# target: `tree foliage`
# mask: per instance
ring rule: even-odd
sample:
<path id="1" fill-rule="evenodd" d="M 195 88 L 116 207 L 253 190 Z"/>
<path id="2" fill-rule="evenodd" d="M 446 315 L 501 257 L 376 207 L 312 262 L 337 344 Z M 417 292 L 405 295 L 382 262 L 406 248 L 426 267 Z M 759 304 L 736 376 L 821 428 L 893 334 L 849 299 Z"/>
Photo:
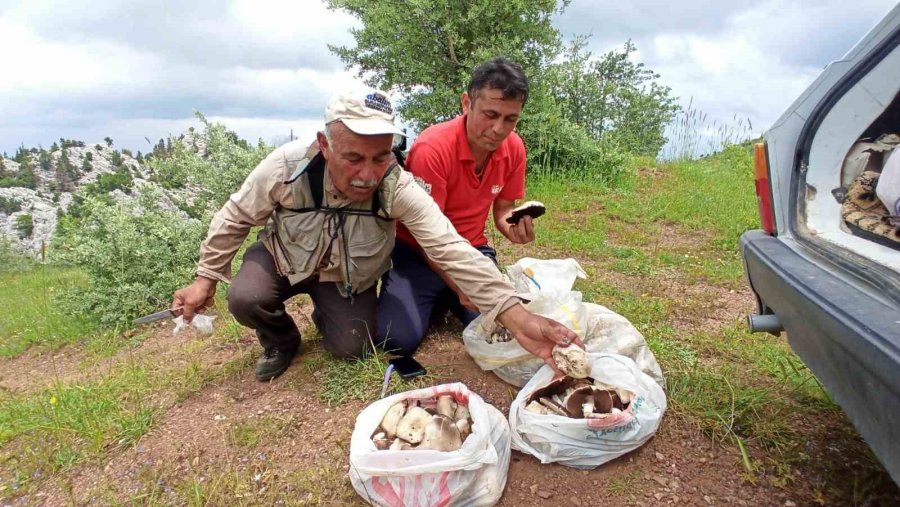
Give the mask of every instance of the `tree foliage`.
<path id="1" fill-rule="evenodd" d="M 559 34 L 551 24 L 551 17 L 568 3 L 549 0 L 418 0 L 402 3 L 391 0 L 328 0 L 329 8 L 347 11 L 362 21 L 362 28 L 352 30 L 356 46 L 330 47 L 344 62 L 355 67 L 370 85 L 383 89 L 394 89 L 406 96 L 399 109 L 404 118 L 419 128 L 450 118 L 459 113 L 459 97 L 467 84 L 473 68 L 480 62 L 497 55 L 504 55 L 521 64 L 528 75 L 534 75 L 558 49 Z"/>
<path id="2" fill-rule="evenodd" d="M 251 145 L 226 128 L 223 124 L 210 122 L 198 112 L 197 116 L 205 128 L 201 135 L 206 150 L 202 153 L 197 152 L 193 143 L 189 145 L 182 139 L 169 140 L 160 155 L 147 158 L 153 174 L 152 179 L 165 188 L 172 189 L 190 188 L 195 191 L 190 203 L 179 203 L 191 216 L 209 218 L 242 183 L 251 170 L 273 149 L 260 140 L 256 146 Z"/>
<path id="3" fill-rule="evenodd" d="M 627 41 L 621 50 L 611 50 L 599 58 L 594 58 L 591 52 L 586 50 L 587 37 L 577 37 L 567 48 L 561 61 L 550 66 L 546 74 L 549 91 L 556 98 L 561 110 L 567 119 L 583 128 L 595 139 L 599 140 L 607 136 L 623 150 L 634 154 L 655 156 L 665 143 L 664 130 L 679 109 L 669 87 L 661 86 L 657 81 L 661 76 L 631 59 L 637 48 L 631 41 Z"/>
<path id="4" fill-rule="evenodd" d="M 633 59 L 636 48 L 631 42 L 596 59 L 586 48 L 586 37 L 579 37 L 564 51 L 559 33 L 551 24 L 551 16 L 565 8 L 568 1 L 487 0 L 476 2 L 461 0 L 417 0 L 401 4 L 393 0 L 328 0 L 329 8 L 347 11 L 362 22 L 361 28 L 353 30 L 355 46 L 330 47 L 348 66 L 358 70 L 370 85 L 400 93 L 404 97 L 398 110 L 417 130 L 459 114 L 459 97 L 477 64 L 500 54 L 522 64 L 532 88 L 519 129 L 528 149 L 530 163 L 540 163 L 543 170 L 598 170 L 603 179 L 615 179 L 614 165 L 622 161 L 621 152 L 654 156 L 665 142 L 664 129 L 678 109 L 669 89 L 657 83 L 660 76 Z"/>

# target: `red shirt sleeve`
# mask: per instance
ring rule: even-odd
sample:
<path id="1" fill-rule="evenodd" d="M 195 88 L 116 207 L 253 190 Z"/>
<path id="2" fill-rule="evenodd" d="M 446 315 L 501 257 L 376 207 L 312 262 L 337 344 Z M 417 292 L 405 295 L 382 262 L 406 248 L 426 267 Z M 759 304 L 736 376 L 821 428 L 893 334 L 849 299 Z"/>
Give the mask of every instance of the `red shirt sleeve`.
<path id="1" fill-rule="evenodd" d="M 426 143 L 414 143 L 409 153 L 407 160 L 408 170 L 413 174 L 417 183 L 429 193 L 442 211 L 444 211 L 447 197 L 447 176 L 448 172 L 447 157 L 441 157 L 434 147 Z"/>
<path id="2" fill-rule="evenodd" d="M 509 166 L 502 192 L 496 197 L 500 199 L 514 201 L 525 197 L 526 154 L 524 145 L 520 137 L 514 134 L 510 134 L 511 142 L 509 148 Z"/>

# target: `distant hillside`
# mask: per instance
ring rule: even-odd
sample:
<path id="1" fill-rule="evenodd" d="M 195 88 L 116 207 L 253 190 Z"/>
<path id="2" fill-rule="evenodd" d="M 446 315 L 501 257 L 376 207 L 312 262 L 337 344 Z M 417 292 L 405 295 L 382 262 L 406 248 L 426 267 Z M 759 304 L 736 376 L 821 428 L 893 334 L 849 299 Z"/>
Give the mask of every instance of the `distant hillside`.
<path id="1" fill-rule="evenodd" d="M 39 256 L 43 245 L 50 245 L 59 217 L 67 212 L 72 203 L 84 194 L 106 194 L 116 201 L 136 199 L 149 188 L 160 190 L 164 208 L 178 209 L 174 203 L 190 201 L 190 189 L 174 188 L 158 176 L 153 169 L 153 160 L 164 158 L 171 152 L 173 142 L 179 142 L 194 153 L 203 153 L 206 143 L 202 136 L 195 135 L 193 129 L 178 138 L 159 142 L 150 154 L 133 153 L 126 149 L 118 150 L 113 147 L 111 138 L 92 145 L 81 141 L 62 139 L 48 148 L 21 148 L 11 157 L 5 154 L 0 157 L 0 240 L 4 237 L 35 256 Z"/>

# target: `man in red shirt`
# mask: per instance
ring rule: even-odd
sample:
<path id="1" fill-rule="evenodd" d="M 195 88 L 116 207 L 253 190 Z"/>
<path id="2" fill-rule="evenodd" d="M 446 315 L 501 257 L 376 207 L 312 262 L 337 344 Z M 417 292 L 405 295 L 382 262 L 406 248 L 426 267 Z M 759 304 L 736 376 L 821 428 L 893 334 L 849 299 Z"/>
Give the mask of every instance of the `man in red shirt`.
<path id="1" fill-rule="evenodd" d="M 517 201 L 525 196 L 526 151 L 522 140 L 514 131 L 528 96 L 528 82 L 520 66 L 502 57 L 497 57 L 481 64 L 475 69 L 467 90 L 461 97 L 463 116 L 426 128 L 416 140 L 408 156 L 407 169 L 413 173 L 417 182 L 429 193 L 465 240 L 496 262 L 496 252 L 488 245 L 485 229 L 488 211 L 492 209 L 496 228 L 513 243 L 527 243 L 535 240 L 532 219 L 527 217 L 512 225 L 506 222 Z M 418 347 L 427 330 L 432 311 L 446 306 L 466 325 L 479 315 L 477 310 L 443 271 L 424 255 L 421 248 L 404 227 L 398 226 L 398 240 L 392 255 L 393 268 L 383 276 L 378 306 L 377 325 L 378 342 L 384 344 L 385 350 L 411 355 Z"/>

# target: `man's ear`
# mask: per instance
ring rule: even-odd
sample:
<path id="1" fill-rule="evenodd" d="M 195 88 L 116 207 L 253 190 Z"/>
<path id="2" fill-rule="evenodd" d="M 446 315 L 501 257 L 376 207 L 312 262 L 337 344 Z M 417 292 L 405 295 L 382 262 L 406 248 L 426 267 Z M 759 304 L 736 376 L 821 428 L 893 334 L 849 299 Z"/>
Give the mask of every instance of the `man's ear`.
<path id="1" fill-rule="evenodd" d="M 463 113 L 469 111 L 471 106 L 471 99 L 467 91 L 464 91 L 461 95 L 461 104 Z"/>
<path id="2" fill-rule="evenodd" d="M 330 152 L 330 147 L 328 144 L 328 140 L 324 133 L 320 131 L 321 132 L 317 132 L 317 140 L 319 148 L 323 155 L 326 159 L 328 158 L 328 154 L 326 154 Z"/>

